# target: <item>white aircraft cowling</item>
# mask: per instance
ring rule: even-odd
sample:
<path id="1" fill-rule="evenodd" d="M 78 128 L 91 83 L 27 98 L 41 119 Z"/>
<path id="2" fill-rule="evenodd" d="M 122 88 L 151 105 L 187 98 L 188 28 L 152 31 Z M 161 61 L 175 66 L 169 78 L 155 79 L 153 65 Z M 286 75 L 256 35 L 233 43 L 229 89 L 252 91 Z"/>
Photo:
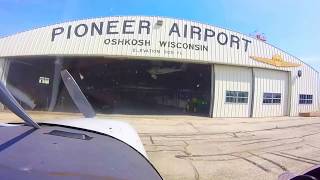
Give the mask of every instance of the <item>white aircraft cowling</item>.
<path id="1" fill-rule="evenodd" d="M 138 135 L 138 134 L 132 126 L 125 122 L 116 121 L 103 119 L 93 118 L 82 118 L 78 119 L 70 119 L 56 120 L 52 120 L 46 121 L 46 123 L 51 124 L 55 124 L 68 126 L 80 128 L 94 131 L 106 134 L 118 139 L 126 143 L 135 149 L 143 155 L 148 159 L 146 152 L 142 143 Z"/>

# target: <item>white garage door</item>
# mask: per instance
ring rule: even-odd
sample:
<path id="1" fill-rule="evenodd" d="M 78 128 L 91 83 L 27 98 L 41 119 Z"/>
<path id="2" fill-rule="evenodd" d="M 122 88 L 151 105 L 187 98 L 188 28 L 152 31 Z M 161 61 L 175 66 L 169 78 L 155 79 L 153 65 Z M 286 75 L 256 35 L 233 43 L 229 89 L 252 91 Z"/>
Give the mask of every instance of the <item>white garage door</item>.
<path id="1" fill-rule="evenodd" d="M 254 88 L 253 111 L 253 117 L 279 116 L 283 116 L 288 115 L 288 72 L 278 71 L 266 69 L 262 69 L 254 68 Z"/>
<path id="2" fill-rule="evenodd" d="M 250 68 L 246 67 L 227 66 L 221 65 L 214 65 L 215 86 L 214 95 L 213 117 L 249 117 L 250 113 L 251 91 L 252 76 L 252 72 Z"/>

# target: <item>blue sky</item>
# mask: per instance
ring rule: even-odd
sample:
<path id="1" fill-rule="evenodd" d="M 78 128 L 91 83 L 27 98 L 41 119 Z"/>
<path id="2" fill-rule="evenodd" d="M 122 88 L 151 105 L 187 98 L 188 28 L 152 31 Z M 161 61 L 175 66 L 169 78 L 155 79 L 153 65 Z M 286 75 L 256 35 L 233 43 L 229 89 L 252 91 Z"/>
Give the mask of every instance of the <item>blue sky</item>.
<path id="1" fill-rule="evenodd" d="M 0 0 L 0 36 L 6 36 L 18 32 L 65 21 L 85 18 L 118 15 L 150 15 L 174 17 L 197 21 L 222 27 L 237 31 L 246 34 L 252 33 L 256 30 L 265 34 L 269 43 L 270 43 L 310 64 L 320 72 L 320 0 L 217 0 L 64 0 Z"/>

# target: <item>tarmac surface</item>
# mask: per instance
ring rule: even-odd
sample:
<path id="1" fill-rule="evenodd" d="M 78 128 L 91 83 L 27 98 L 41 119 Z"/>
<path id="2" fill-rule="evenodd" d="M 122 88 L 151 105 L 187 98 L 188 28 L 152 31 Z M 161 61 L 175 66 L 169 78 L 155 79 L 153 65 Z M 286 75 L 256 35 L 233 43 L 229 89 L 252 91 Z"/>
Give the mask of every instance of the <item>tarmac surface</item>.
<path id="1" fill-rule="evenodd" d="M 308 168 L 320 163 L 320 118 L 314 117 L 284 117 L 262 118 L 210 118 L 190 116 L 116 115 L 98 115 L 99 118 L 106 119 L 120 120 L 128 122 L 137 130 L 151 161 L 163 177 L 165 179 L 260 179 L 277 179 L 278 175 L 286 171 L 297 173 L 301 172 Z M 78 114 L 54 113 L 47 113 L 33 112 L 29 114 L 38 121 L 44 121 L 48 119 L 59 119 L 63 118 L 82 117 Z M 18 122 L 19 118 L 7 112 L 0 112 L 0 122 Z"/>

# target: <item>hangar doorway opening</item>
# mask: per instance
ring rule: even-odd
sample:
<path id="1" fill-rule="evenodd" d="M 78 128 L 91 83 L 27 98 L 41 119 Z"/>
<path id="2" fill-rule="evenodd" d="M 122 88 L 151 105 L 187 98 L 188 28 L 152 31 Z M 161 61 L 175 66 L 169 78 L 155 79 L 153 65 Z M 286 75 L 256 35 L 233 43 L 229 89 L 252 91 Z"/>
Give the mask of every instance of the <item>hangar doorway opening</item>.
<path id="1" fill-rule="evenodd" d="M 211 65 L 172 62 L 129 59 L 125 59 L 77 57 L 63 57 L 61 65 L 61 69 L 67 69 L 75 79 L 83 92 L 98 113 L 112 114 L 171 115 L 180 115 L 184 114 L 202 116 L 209 116 L 211 95 Z M 65 88 L 61 80 L 59 82 L 54 74 L 56 57 L 37 58 L 33 58 L 17 59 L 11 62 L 7 80 L 8 84 L 13 84 L 13 88 L 19 89 L 31 99 L 29 105 L 20 100 L 24 108 L 35 110 L 48 110 L 52 100 L 55 91 L 53 86 L 54 82 L 58 82 L 57 95 L 54 105 L 53 111 L 64 112 L 76 112 L 77 110 Z"/>
<path id="2" fill-rule="evenodd" d="M 101 113 L 124 114 L 147 114 L 152 115 L 163 114 L 172 115 L 185 114 L 209 116 L 210 100 L 211 70 L 209 65 L 193 64 L 161 61 L 139 60 L 128 60 L 97 58 L 64 58 L 65 67 L 75 79 L 86 96 L 97 112 Z"/>
<path id="3" fill-rule="evenodd" d="M 50 103 L 52 90 L 52 86 L 54 62 L 55 58 L 46 57 L 42 58 L 13 58 L 8 60 L 8 73 L 6 79 L 6 85 L 9 90 L 16 99 L 24 109 L 28 110 L 47 111 Z"/>

